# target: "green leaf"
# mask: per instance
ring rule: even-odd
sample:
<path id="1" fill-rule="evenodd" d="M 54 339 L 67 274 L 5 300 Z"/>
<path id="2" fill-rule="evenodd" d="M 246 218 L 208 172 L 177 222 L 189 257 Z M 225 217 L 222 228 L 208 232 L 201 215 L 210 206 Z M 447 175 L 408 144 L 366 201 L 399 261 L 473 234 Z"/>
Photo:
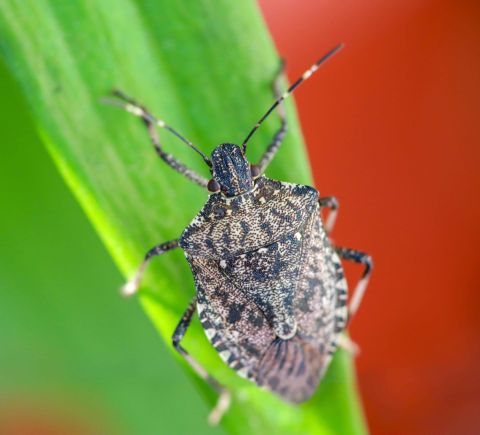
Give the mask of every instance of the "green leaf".
<path id="1" fill-rule="evenodd" d="M 52 430 L 48 433 L 157 434 L 224 434 L 222 428 L 210 428 L 204 416 L 209 406 L 197 391 L 193 391 L 189 376 L 171 356 L 168 345 L 163 343 L 138 303 L 119 298 L 117 290 L 123 279 L 57 170 L 36 133 L 22 96 L 0 61 L 0 136 L 2 140 L 2 156 L 0 163 L 0 346 L 0 434 L 13 433 L 14 429 L 7 430 L 8 420 L 20 416 L 23 421 L 42 415 L 50 420 L 52 425 L 70 422 L 76 429 Z M 78 425 L 93 429 L 80 431 Z M 189 411 L 188 419 L 184 418 L 186 407 Z"/>
<path id="2" fill-rule="evenodd" d="M 99 98 L 116 86 L 135 97 L 208 153 L 221 141 L 239 143 L 272 101 L 270 85 L 279 61 L 256 5 L 250 1 L 235 2 L 198 0 L 181 2 L 120 0 L 61 2 L 50 0 L 10 0 L 0 3 L 0 52 L 25 95 L 42 138 L 64 178 L 91 220 L 116 263 L 127 276 L 134 271 L 147 249 L 160 242 L 177 238 L 206 200 L 206 193 L 171 170 L 155 157 L 143 125 L 126 113 L 98 104 Z M 301 406 L 293 406 L 241 379 L 222 363 L 206 339 L 197 320 L 187 335 L 184 346 L 218 379 L 234 391 L 233 406 L 221 423 L 232 433 L 365 433 L 365 427 L 356 396 L 352 363 L 349 357 L 339 352 L 314 398 Z M 159 258 L 148 272 L 140 298 L 144 308 L 164 338 L 169 342 L 172 332 L 193 294 L 193 280 L 181 253 L 173 252 Z M 287 105 L 290 130 L 282 148 L 267 174 L 273 178 L 311 184 L 309 169 L 292 102 Z M 194 152 L 170 135 L 160 132 L 166 148 L 191 167 L 206 175 L 205 166 Z M 272 116 L 250 142 L 249 159 L 256 161 L 278 127 L 278 119 Z M 193 377 L 212 406 L 216 397 L 207 385 Z"/>

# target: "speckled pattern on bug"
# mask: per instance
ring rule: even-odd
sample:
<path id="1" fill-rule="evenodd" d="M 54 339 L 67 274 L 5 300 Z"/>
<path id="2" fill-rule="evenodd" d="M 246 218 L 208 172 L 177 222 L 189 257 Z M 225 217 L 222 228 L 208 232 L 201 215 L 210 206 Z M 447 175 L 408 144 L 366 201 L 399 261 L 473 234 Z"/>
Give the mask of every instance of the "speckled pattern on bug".
<path id="1" fill-rule="evenodd" d="M 275 102 L 250 132 L 241 146 L 227 143 L 217 146 L 210 158 L 161 119 L 156 118 L 143 107 L 119 91 L 113 92 L 117 99 L 107 101 L 121 107 L 141 118 L 147 127 L 157 154 L 170 166 L 194 182 L 208 189 L 210 195 L 205 205 L 178 239 L 155 246 L 147 254 L 136 275 L 123 287 L 124 294 L 131 295 L 138 289 L 144 271 L 151 258 L 179 247 L 183 249 L 195 280 L 196 293 L 173 335 L 173 345 L 186 359 L 195 371 L 220 393 L 220 398 L 210 417 L 211 422 L 216 423 L 229 406 L 229 392 L 213 378 L 187 352 L 180 344 L 196 309 L 207 337 L 223 360 L 240 375 L 275 393 L 287 401 L 297 403 L 308 400 L 316 389 L 338 345 L 353 349 L 354 345 L 343 333 L 351 316 L 356 312 L 366 288 L 372 266 L 371 256 L 359 251 L 333 246 L 328 236 L 334 224 L 339 202 L 333 197 L 323 197 L 312 187 L 268 179 L 263 174 L 278 149 L 287 130 L 283 101 L 326 60 L 342 47 L 337 46 L 318 61 L 284 92 L 280 92 L 281 69 L 273 83 Z M 162 149 L 155 127 L 168 130 L 201 155 L 211 172 L 210 181 L 195 173 Z M 247 142 L 275 108 L 280 116 L 281 125 L 258 164 L 251 166 L 246 157 Z M 350 299 L 341 259 L 364 264 L 364 272 Z M 320 217 L 322 208 L 331 209 L 325 224 Z"/>

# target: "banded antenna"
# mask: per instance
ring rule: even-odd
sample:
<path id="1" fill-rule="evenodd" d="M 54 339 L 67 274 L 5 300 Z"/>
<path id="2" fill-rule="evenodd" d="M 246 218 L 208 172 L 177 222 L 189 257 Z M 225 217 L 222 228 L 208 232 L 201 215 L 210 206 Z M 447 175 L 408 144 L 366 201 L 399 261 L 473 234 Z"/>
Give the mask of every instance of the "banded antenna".
<path id="1" fill-rule="evenodd" d="M 211 160 L 197 147 L 189 140 L 182 135 L 172 127 L 164 122 L 163 120 L 156 118 L 134 100 L 122 92 L 116 89 L 112 91 L 112 96 L 117 98 L 102 98 L 101 102 L 121 108 L 130 113 L 142 119 L 145 123 L 157 126 L 170 132 L 196 152 L 201 156 L 210 168 L 212 165 Z"/>
<path id="2" fill-rule="evenodd" d="M 302 76 L 295 81 L 287 90 L 282 96 L 278 98 L 268 110 L 260 119 L 250 132 L 245 139 L 242 144 L 242 148 L 244 155 L 246 152 L 246 147 L 247 143 L 259 127 L 264 121 L 279 104 L 291 95 L 296 88 L 307 79 L 325 62 L 345 46 L 343 44 L 339 44 L 332 49 L 322 57 L 310 68 L 304 72 Z"/>

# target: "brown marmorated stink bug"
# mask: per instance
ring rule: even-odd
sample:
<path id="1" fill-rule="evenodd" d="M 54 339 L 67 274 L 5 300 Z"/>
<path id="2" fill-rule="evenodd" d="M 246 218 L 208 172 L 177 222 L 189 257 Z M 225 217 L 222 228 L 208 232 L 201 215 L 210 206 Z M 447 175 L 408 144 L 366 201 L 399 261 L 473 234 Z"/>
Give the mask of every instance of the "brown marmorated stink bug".
<path id="1" fill-rule="evenodd" d="M 338 204 L 334 197 L 323 197 L 312 187 L 268 179 L 262 175 L 279 148 L 287 129 L 287 121 L 282 102 L 324 62 L 340 49 L 340 44 L 321 58 L 282 94 L 279 89 L 282 67 L 272 84 L 276 100 L 249 133 L 241 147 L 227 142 L 216 147 L 210 158 L 162 120 L 156 118 L 146 109 L 119 91 L 113 91 L 114 98 L 105 102 L 116 105 L 141 118 L 147 127 L 157 154 L 172 168 L 209 191 L 210 195 L 204 206 L 179 238 L 153 247 L 147 254 L 136 275 L 123 288 L 123 294 L 130 295 L 137 291 L 145 268 L 152 258 L 179 247 L 183 249 L 195 279 L 196 293 L 173 334 L 173 345 L 199 375 L 213 386 L 221 395 L 210 416 L 210 422 L 218 422 L 230 403 L 230 393 L 214 379 L 180 345 L 196 309 L 207 337 L 225 362 L 240 375 L 275 393 L 287 401 L 297 403 L 305 401 L 313 395 L 338 345 L 353 349 L 354 345 L 343 333 L 351 316 L 356 312 L 366 288 L 372 266 L 371 257 L 359 251 L 333 246 L 328 237 L 335 220 Z M 201 155 L 210 169 L 212 177 L 209 181 L 189 169 L 163 150 L 155 127 L 166 129 Z M 246 159 L 247 142 L 274 109 L 278 110 L 282 124 L 258 164 L 252 166 Z M 361 263 L 365 268 L 347 307 L 347 285 L 340 259 Z M 321 208 L 330 208 L 325 225 L 321 219 Z"/>

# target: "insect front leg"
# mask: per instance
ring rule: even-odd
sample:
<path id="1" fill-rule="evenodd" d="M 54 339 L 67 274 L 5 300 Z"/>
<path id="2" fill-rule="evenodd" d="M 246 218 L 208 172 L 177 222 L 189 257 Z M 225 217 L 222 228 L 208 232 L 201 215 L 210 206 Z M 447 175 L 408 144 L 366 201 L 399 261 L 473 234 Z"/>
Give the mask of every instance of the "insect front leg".
<path id="1" fill-rule="evenodd" d="M 336 251 L 341 258 L 348 261 L 352 261 L 356 263 L 363 264 L 365 267 L 361 278 L 358 282 L 351 297 L 348 309 L 348 317 L 349 319 L 355 314 L 359 307 L 367 287 L 370 276 L 373 266 L 372 258 L 366 253 L 348 248 L 336 247 Z"/>
<path id="2" fill-rule="evenodd" d="M 284 103 L 280 102 L 277 107 L 277 111 L 280 117 L 281 125 L 277 132 L 275 134 L 271 142 L 262 157 L 258 165 L 261 175 L 265 171 L 277 152 L 285 136 L 288 127 Z M 282 96 L 281 86 L 280 85 L 285 65 L 282 59 L 280 66 L 272 84 L 273 93 L 276 100 Z"/>
<path id="3" fill-rule="evenodd" d="M 210 424 L 217 425 L 220 420 L 229 407 L 231 396 L 229 391 L 208 374 L 208 372 L 192 357 L 188 353 L 180 344 L 189 326 L 195 312 L 197 301 L 195 297 L 191 302 L 181 319 L 172 336 L 172 342 L 174 347 L 182 356 L 197 374 L 211 385 L 220 395 L 216 405 L 211 412 L 208 419 Z"/>
<path id="4" fill-rule="evenodd" d="M 148 130 L 151 141 L 158 156 L 170 167 L 195 183 L 206 188 L 209 181 L 183 164 L 170 154 L 164 151 L 159 139 L 156 127 L 165 129 L 170 132 L 189 146 L 206 158 L 206 156 L 200 151 L 187 139 L 163 121 L 152 115 L 146 108 L 139 104 L 133 99 L 122 92 L 118 90 L 113 90 L 112 95 L 117 99 L 102 99 L 105 103 L 117 106 L 138 117 L 141 118 Z"/>
<path id="5" fill-rule="evenodd" d="M 142 262 L 133 278 L 130 280 L 122 287 L 121 292 L 124 296 L 130 296 L 136 293 L 137 291 L 147 266 L 153 257 L 161 255 L 179 246 L 179 240 L 173 240 L 161 244 L 154 247 L 147 252 Z"/>
<path id="6" fill-rule="evenodd" d="M 325 230 L 327 234 L 330 234 L 336 221 L 339 205 L 337 198 L 333 196 L 327 197 L 321 197 L 318 201 L 320 208 L 329 208 L 330 210 L 325 223 Z"/>

